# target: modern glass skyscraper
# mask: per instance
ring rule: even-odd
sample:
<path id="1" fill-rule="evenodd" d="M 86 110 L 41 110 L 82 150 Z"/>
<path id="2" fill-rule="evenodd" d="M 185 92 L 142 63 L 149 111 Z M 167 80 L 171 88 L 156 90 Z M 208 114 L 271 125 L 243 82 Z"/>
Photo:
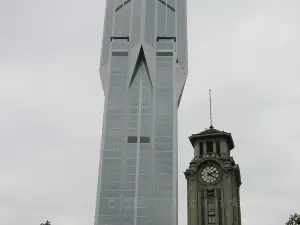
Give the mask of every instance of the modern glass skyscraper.
<path id="1" fill-rule="evenodd" d="M 186 0 L 107 0 L 100 71 L 105 97 L 103 125 L 95 220 L 95 225 L 177 225 L 177 122 L 177 112 L 187 75 L 187 39 Z"/>

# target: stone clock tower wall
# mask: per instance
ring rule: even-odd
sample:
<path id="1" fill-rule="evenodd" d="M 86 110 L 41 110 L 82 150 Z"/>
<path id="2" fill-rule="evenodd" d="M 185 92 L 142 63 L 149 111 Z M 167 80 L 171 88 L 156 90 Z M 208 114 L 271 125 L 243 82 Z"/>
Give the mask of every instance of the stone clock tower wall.
<path id="1" fill-rule="evenodd" d="M 194 148 L 194 157 L 185 173 L 187 181 L 188 221 L 188 225 L 241 225 L 240 200 L 239 194 L 241 182 L 240 171 L 238 166 L 230 155 L 230 151 L 235 147 L 230 133 L 228 133 L 214 129 L 212 128 L 191 136 L 190 140 Z M 217 173 L 215 174 L 211 172 L 212 168 L 216 168 Z"/>

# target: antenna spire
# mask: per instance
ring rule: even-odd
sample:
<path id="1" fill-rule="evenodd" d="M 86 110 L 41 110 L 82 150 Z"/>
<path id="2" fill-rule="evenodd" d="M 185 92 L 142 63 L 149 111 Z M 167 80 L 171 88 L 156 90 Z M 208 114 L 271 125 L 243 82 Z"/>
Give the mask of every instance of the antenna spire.
<path id="1" fill-rule="evenodd" d="M 209 95 L 210 109 L 210 129 L 213 129 L 214 128 L 212 124 L 212 109 L 211 105 L 212 107 L 211 100 L 211 89 L 209 89 Z"/>

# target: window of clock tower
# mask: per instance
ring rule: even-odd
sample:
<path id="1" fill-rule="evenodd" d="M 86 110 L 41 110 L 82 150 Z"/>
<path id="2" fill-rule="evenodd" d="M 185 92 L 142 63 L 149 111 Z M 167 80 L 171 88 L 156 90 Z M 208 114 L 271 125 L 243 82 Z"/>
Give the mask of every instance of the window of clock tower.
<path id="1" fill-rule="evenodd" d="M 219 156 L 221 152 L 220 149 L 220 140 L 217 140 L 216 143 L 216 152 Z"/>
<path id="2" fill-rule="evenodd" d="M 212 155 L 213 153 L 213 142 L 206 142 L 206 150 L 207 154 Z"/>
<path id="3" fill-rule="evenodd" d="M 209 199 L 213 199 L 214 197 L 214 190 L 207 190 L 207 196 Z"/>
<path id="4" fill-rule="evenodd" d="M 203 156 L 203 142 L 200 142 L 200 156 Z"/>
<path id="5" fill-rule="evenodd" d="M 215 224 L 216 220 L 215 215 L 215 211 L 208 211 L 208 224 Z"/>
<path id="6" fill-rule="evenodd" d="M 213 205 L 214 203 L 215 198 L 214 191 L 215 190 L 207 190 L 207 200 L 208 204 L 209 204 Z"/>

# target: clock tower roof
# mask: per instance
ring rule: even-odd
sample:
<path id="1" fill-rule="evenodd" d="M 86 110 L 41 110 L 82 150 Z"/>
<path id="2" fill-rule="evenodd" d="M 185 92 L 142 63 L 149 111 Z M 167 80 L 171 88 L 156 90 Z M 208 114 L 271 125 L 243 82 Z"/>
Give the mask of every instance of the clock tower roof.
<path id="1" fill-rule="evenodd" d="M 192 145 L 194 146 L 195 141 L 198 140 L 204 140 L 208 138 L 219 137 L 224 137 L 227 141 L 228 144 L 230 148 L 230 150 L 234 148 L 234 143 L 232 138 L 231 133 L 229 133 L 215 129 L 213 126 L 210 126 L 210 128 L 203 131 L 197 134 L 192 134 L 189 138 Z"/>

